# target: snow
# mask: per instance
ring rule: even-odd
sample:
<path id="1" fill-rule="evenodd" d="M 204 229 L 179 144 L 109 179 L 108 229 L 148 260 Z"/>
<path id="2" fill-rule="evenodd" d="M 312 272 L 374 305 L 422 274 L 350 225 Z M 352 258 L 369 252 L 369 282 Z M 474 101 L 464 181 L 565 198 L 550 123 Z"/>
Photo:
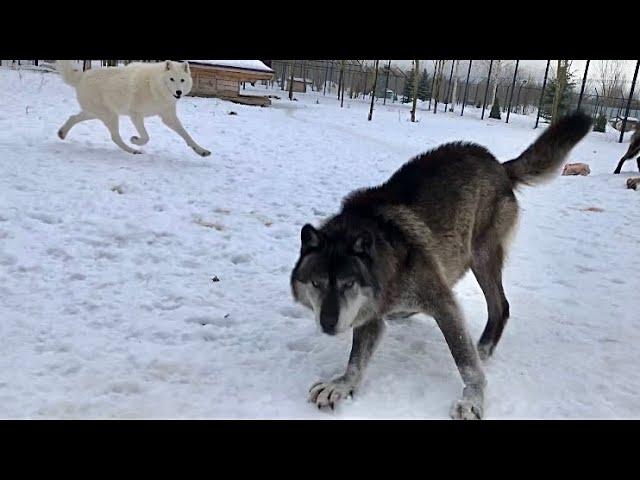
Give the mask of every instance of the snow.
<path id="1" fill-rule="evenodd" d="M 273 70 L 265 65 L 262 61 L 258 60 L 187 60 L 187 62 L 192 62 L 210 65 L 232 67 L 236 68 L 240 68 L 263 71 L 269 72 L 273 72 Z"/>
<path id="2" fill-rule="evenodd" d="M 300 226 L 309 221 L 316 224 L 337 210 L 343 196 L 355 188 L 380 183 L 413 155 L 447 141 L 463 139 L 484 144 L 503 161 L 517 156 L 543 129 L 533 130 L 535 118 L 511 114 L 510 123 L 479 119 L 480 110 L 468 105 L 463 118 L 457 113 L 427 113 L 420 104 L 417 123 L 408 122 L 411 104 L 377 103 L 371 123 L 366 120 L 370 101 L 345 99 L 342 110 L 334 94 L 296 94 L 297 102 L 290 102 L 281 90 L 254 89 L 282 97 L 267 109 L 190 96 L 179 102 L 179 114 L 188 132 L 213 155 L 202 160 L 156 118 L 146 120 L 151 139 L 138 157 L 119 151 L 97 120 L 76 125 L 64 142 L 56 137 L 57 128 L 77 109 L 74 93 L 57 75 L 2 69 L 0 84 L 7 91 L 0 108 L 0 418 L 448 418 L 450 404 L 460 396 L 462 384 L 449 351 L 433 319 L 421 315 L 391 323 L 356 398 L 326 414 L 305 401 L 311 383 L 342 373 L 349 354 L 350 336 L 328 337 L 317 332 L 311 312 L 292 302 L 288 278 L 298 254 Z M 640 265 L 640 194 L 625 188 L 626 179 L 639 174 L 630 160 L 620 176 L 610 174 L 629 143 L 617 144 L 617 132 L 609 127 L 606 134 L 592 133 L 572 151 L 568 162 L 588 162 L 592 173 L 587 177 L 560 177 L 549 184 L 520 190 L 521 220 L 503 276 L 512 316 L 493 358 L 486 367 L 487 382 L 485 418 L 640 418 L 640 373 L 638 369 Z M 455 289 L 474 338 L 478 338 L 487 319 L 484 297 L 470 274 Z M 125 140 L 135 132 L 128 119 L 122 119 L 120 129 Z"/>

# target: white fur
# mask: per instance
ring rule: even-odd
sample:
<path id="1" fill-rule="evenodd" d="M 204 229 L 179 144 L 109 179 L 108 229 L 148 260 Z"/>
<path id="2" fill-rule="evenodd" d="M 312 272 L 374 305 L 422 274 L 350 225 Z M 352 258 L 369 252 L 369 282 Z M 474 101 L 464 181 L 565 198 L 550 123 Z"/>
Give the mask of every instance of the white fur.
<path id="1" fill-rule="evenodd" d="M 353 295 L 348 298 L 346 302 L 340 302 L 340 307 L 338 324 L 336 326 L 337 333 L 359 326 L 359 322 L 356 320 L 365 320 L 358 318 L 362 308 L 366 304 L 372 299 L 364 294 L 363 290 L 357 283 L 354 287 Z"/>
<path id="2" fill-rule="evenodd" d="M 362 307 L 371 302 L 372 293 L 369 288 L 364 288 L 356 283 L 345 299 L 341 299 L 339 305 L 339 317 L 335 329 L 336 334 L 342 333 L 350 329 L 359 326 L 369 318 L 362 315 Z M 296 281 L 296 288 L 299 293 L 298 299 L 306 306 L 313 310 L 317 327 L 321 331 L 320 317 L 322 300 L 320 292 L 311 285 Z"/>
<path id="3" fill-rule="evenodd" d="M 351 395 L 355 390 L 357 386 L 357 382 L 347 380 L 344 375 L 328 382 L 318 382 L 311 386 L 308 396 L 308 401 L 311 403 L 315 403 L 319 408 L 323 408 L 329 406 L 334 409 L 335 404 Z"/>
<path id="4" fill-rule="evenodd" d="M 120 114 L 129 116 L 139 135 L 131 138 L 132 143 L 142 146 L 150 140 L 144 125 L 144 118 L 158 115 L 166 125 L 180 135 L 195 152 L 202 156 L 209 156 L 210 152 L 199 146 L 186 131 L 177 116 L 176 101 L 192 89 L 192 80 L 188 64 L 169 61 L 158 63 L 133 63 L 123 67 L 115 67 L 92 69 L 82 72 L 82 68 L 70 61 L 58 60 L 57 65 L 64 81 L 75 88 L 81 112 L 70 117 L 57 133 L 60 138 L 64 139 L 72 127 L 80 122 L 98 118 L 108 129 L 114 142 L 122 149 L 130 153 L 142 153 L 125 144 L 120 136 L 118 127 Z"/>

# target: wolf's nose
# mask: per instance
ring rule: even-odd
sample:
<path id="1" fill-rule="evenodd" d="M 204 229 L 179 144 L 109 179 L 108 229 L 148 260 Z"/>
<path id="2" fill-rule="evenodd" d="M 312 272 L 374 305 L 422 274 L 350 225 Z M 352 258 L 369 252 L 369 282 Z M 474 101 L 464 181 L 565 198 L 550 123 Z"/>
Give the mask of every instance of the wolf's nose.
<path id="1" fill-rule="evenodd" d="M 334 335 L 336 334 L 335 325 L 330 326 L 322 325 L 322 329 L 324 333 L 330 335 Z"/>
<path id="2" fill-rule="evenodd" d="M 176 93 L 179 97 L 180 96 L 182 95 L 182 91 L 181 90 L 177 90 Z"/>

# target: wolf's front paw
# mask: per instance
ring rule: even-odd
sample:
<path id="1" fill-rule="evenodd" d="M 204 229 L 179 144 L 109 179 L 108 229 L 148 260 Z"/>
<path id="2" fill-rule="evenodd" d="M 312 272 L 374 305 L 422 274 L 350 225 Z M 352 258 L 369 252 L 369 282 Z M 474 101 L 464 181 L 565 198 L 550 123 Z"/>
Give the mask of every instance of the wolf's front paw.
<path id="1" fill-rule="evenodd" d="M 61 128 L 60 128 L 57 133 L 59 138 L 63 140 L 64 140 L 66 136 L 66 132 Z"/>
<path id="2" fill-rule="evenodd" d="M 482 419 L 483 413 L 482 405 L 480 403 L 464 398 L 455 402 L 452 407 L 450 414 L 452 419 L 459 420 L 478 420 Z"/>
<path id="3" fill-rule="evenodd" d="M 308 401 L 316 404 L 319 409 L 326 407 L 329 407 L 333 410 L 337 402 L 350 396 L 352 396 L 356 386 L 340 377 L 329 382 L 319 382 L 312 385 L 309 391 Z"/>
<path id="4" fill-rule="evenodd" d="M 205 149 L 197 147 L 193 147 L 193 150 L 199 155 L 203 157 L 209 156 L 211 153 L 211 152 Z"/>

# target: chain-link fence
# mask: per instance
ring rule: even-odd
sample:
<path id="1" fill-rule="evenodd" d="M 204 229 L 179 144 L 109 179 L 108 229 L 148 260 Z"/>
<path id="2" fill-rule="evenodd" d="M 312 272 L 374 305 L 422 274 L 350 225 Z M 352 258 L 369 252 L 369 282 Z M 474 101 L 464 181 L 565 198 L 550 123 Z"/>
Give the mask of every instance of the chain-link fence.
<path id="1" fill-rule="evenodd" d="M 422 61 L 418 77 L 421 86 L 417 97 L 427 103 L 427 111 L 459 112 L 463 116 L 465 108 L 476 108 L 488 111 L 496 101 L 503 113 L 514 114 L 531 116 L 532 122 L 549 122 L 555 89 L 555 70 L 552 65 L 544 75 L 540 72 L 533 74 L 527 69 L 518 70 L 518 61 L 501 60 L 502 68 L 496 72 L 495 61 L 444 60 L 436 69 L 437 61 Z M 287 90 L 292 79 L 297 93 L 313 92 L 338 95 L 343 86 L 345 98 L 364 98 L 373 94 L 374 67 L 372 60 L 273 60 L 272 67 L 276 72 L 275 84 L 282 90 Z M 640 117 L 640 102 L 637 90 L 629 103 L 629 96 L 634 82 L 630 80 L 618 80 L 614 87 L 605 88 L 606 79 L 601 78 L 592 65 L 585 78 L 579 68 L 572 69 L 572 80 L 561 95 L 561 114 L 580 109 L 593 117 L 604 115 L 610 125 L 620 130 L 621 120 L 627 115 L 632 119 Z M 413 96 L 413 71 L 409 68 L 402 69 L 385 60 L 380 62 L 375 96 L 384 101 L 409 103 Z"/>
<path id="2" fill-rule="evenodd" d="M 275 83 L 282 91 L 287 90 L 292 79 L 296 92 L 319 92 L 325 95 L 338 94 L 338 90 L 344 85 L 345 98 L 363 98 L 372 93 L 375 75 L 375 71 L 372 61 L 358 60 L 272 60 L 271 67 L 275 72 Z M 396 102 L 400 99 L 408 74 L 396 67 L 381 63 L 378 70 L 378 78 L 376 84 L 376 97 L 391 102 Z"/>
<path id="3" fill-rule="evenodd" d="M 541 72 L 534 74 L 525 69 L 517 70 L 517 61 L 501 60 L 502 69 L 496 70 L 495 61 L 443 60 L 439 61 L 421 61 L 418 76 L 420 84 L 418 98 L 427 104 L 427 111 L 458 113 L 464 115 L 465 108 L 482 109 L 482 118 L 497 100 L 502 112 L 530 116 L 536 127 L 539 121 L 548 122 L 554 93 L 555 72 L 553 67 L 543 76 Z M 273 60 L 267 61 L 275 72 L 274 81 L 266 82 L 266 86 L 286 91 L 291 87 L 296 94 L 305 93 L 342 96 L 351 99 L 366 98 L 375 95 L 377 103 L 407 103 L 412 101 L 414 73 L 410 67 L 401 68 L 389 60 L 380 60 L 374 93 L 375 68 L 373 60 Z M 640 118 L 640 102 L 637 89 L 629 103 L 629 95 L 634 86 L 631 80 L 618 80 L 615 85 L 609 87 L 592 64 L 585 80 L 581 69 L 573 69 L 573 80 L 563 96 L 561 112 L 565 113 L 579 108 L 593 117 L 604 115 L 611 126 L 621 129 L 621 119 L 627 116 L 634 120 Z M 1 60 L 0 66 L 16 68 L 53 66 L 54 60 Z M 80 60 L 86 69 L 127 64 L 134 60 Z M 441 69 L 435 69 L 439 62 Z"/>

